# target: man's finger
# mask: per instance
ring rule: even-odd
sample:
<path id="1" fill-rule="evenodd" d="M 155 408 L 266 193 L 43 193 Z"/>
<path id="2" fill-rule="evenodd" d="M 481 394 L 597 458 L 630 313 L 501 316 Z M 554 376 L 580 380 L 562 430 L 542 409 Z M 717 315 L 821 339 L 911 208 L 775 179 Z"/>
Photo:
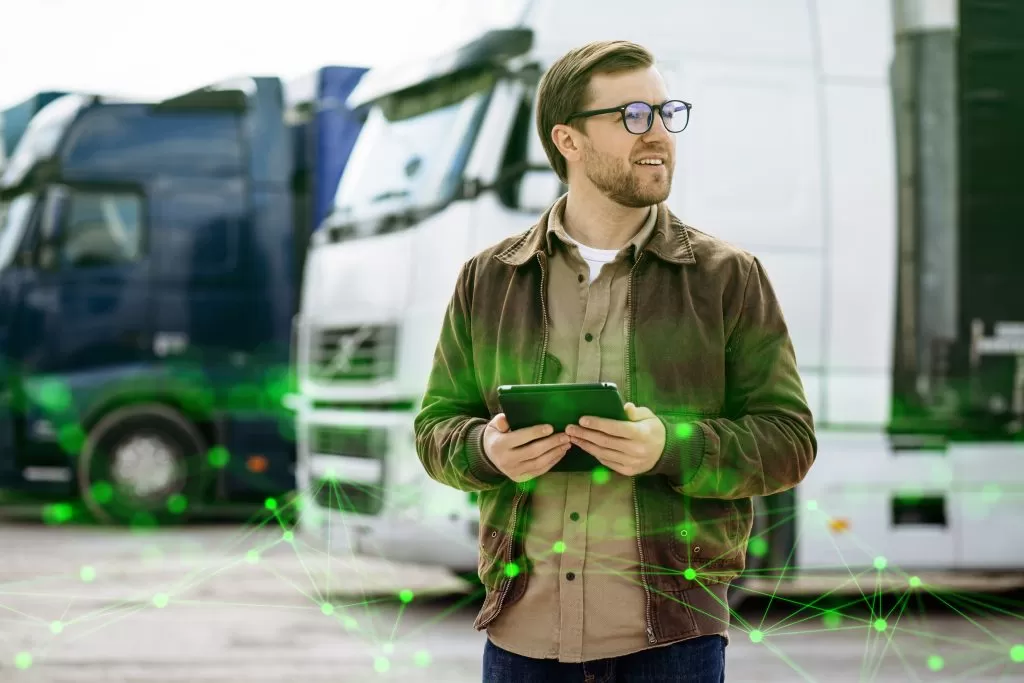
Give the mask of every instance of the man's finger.
<path id="1" fill-rule="evenodd" d="M 600 460 L 617 461 L 622 457 L 622 454 L 585 439 L 577 437 L 573 437 L 573 443 Z"/>
<path id="2" fill-rule="evenodd" d="M 581 427 L 597 430 L 610 435 L 624 438 L 630 436 L 631 422 L 586 416 L 581 418 L 579 422 Z"/>
<path id="3" fill-rule="evenodd" d="M 492 419 L 491 424 L 494 428 L 501 432 L 506 433 L 510 431 L 510 426 L 504 413 L 499 413 Z"/>
<path id="4" fill-rule="evenodd" d="M 512 449 L 520 462 L 529 462 L 543 457 L 549 450 L 562 447 L 566 447 L 570 445 L 569 441 L 562 441 L 569 438 L 563 434 L 553 434 L 553 435 L 531 442 L 525 445 Z"/>
<path id="5" fill-rule="evenodd" d="M 546 451 L 540 456 L 531 461 L 527 470 L 530 474 L 531 478 L 542 475 L 550 470 L 565 454 L 567 449 L 561 446 L 558 446 Z"/>
<path id="6" fill-rule="evenodd" d="M 612 436 L 596 430 L 579 427 L 575 427 L 570 437 L 578 437 L 594 443 L 605 448 L 616 451 L 625 452 L 631 440 L 616 436 Z"/>
<path id="7" fill-rule="evenodd" d="M 630 421 L 639 421 L 647 419 L 654 418 L 655 414 L 649 408 L 643 407 L 638 407 L 631 403 L 627 403 L 625 407 L 627 416 Z"/>
<path id="8" fill-rule="evenodd" d="M 541 424 L 523 428 L 509 432 L 510 437 L 509 442 L 513 448 L 517 448 L 523 445 L 554 433 L 550 425 Z"/>

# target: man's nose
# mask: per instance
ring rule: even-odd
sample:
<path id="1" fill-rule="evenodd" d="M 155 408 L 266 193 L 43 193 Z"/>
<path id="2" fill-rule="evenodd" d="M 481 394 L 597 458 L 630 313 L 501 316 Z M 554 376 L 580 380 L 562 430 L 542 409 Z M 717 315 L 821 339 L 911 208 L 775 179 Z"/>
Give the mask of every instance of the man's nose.
<path id="1" fill-rule="evenodd" d="M 651 127 L 642 137 L 646 141 L 668 140 L 672 139 L 672 133 L 669 132 L 659 112 L 655 111 L 653 114 L 653 119 Z"/>

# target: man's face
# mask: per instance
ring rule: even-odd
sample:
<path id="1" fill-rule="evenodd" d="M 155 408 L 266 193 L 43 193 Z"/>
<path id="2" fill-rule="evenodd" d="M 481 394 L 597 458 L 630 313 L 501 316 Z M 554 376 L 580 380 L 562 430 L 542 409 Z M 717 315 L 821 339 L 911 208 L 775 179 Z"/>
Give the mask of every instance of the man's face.
<path id="1" fill-rule="evenodd" d="M 579 162 L 582 171 L 592 184 L 614 201 L 624 206 L 640 208 L 663 202 L 670 194 L 675 158 L 675 136 L 667 130 L 656 110 L 651 129 L 643 135 L 636 135 L 626 130 L 619 112 L 597 115 L 584 119 L 584 135 L 578 135 L 580 151 Z M 589 99 L 581 109 L 589 110 L 617 107 L 636 100 L 656 105 L 670 99 L 663 79 L 654 67 L 614 74 L 595 74 L 590 82 Z M 661 160 L 661 165 L 651 164 L 651 160 Z"/>

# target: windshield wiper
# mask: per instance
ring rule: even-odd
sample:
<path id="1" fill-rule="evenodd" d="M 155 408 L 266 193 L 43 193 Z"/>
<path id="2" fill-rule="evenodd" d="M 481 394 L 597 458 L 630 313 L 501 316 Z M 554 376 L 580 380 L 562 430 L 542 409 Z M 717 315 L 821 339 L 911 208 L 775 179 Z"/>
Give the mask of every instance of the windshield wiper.
<path id="1" fill-rule="evenodd" d="M 370 203 L 377 203 L 389 199 L 407 197 L 411 194 L 406 188 L 401 190 L 391 190 L 383 192 L 371 198 Z"/>

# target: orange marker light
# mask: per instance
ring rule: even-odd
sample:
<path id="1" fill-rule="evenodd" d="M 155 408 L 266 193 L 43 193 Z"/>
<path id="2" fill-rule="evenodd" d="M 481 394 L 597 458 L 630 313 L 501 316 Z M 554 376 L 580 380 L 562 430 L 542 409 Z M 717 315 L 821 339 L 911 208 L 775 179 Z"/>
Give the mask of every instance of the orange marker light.
<path id="1" fill-rule="evenodd" d="M 255 473 L 264 473 L 268 468 L 269 463 L 266 457 L 262 455 L 248 455 L 246 462 L 246 466 L 249 471 Z"/>
<path id="2" fill-rule="evenodd" d="M 831 518 L 828 524 L 831 531 L 835 533 L 842 533 L 849 530 L 850 524 L 847 519 L 835 518 Z"/>

